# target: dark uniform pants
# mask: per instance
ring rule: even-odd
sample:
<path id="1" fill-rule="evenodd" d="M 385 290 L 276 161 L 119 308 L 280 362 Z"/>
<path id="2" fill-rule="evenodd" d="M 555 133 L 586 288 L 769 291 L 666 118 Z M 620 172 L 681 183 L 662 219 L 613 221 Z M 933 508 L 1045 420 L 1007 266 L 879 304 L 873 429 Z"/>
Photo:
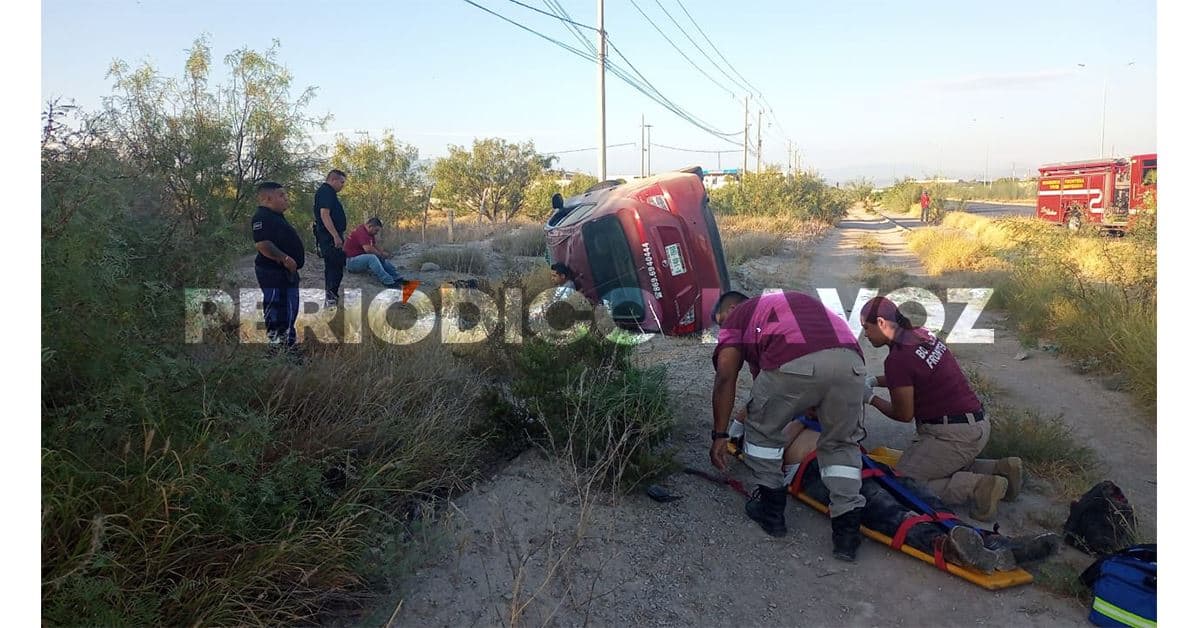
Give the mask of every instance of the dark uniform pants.
<path id="1" fill-rule="evenodd" d="M 256 275 L 263 294 L 263 311 L 268 343 L 275 345 L 293 346 L 296 341 L 295 323 L 299 312 L 299 282 L 291 279 L 286 271 L 256 267 Z"/>
<path id="2" fill-rule="evenodd" d="M 917 514 L 903 505 L 876 480 L 867 480 L 862 483 L 861 490 L 865 503 L 861 524 L 872 530 L 893 537 L 905 520 Z M 905 544 L 932 555 L 936 539 L 946 533 L 942 526 L 932 523 L 917 523 L 910 528 L 905 538 Z M 829 504 L 830 492 L 814 465 L 810 464 L 801 480 L 805 494 L 822 503 Z M 897 478 L 898 481 L 937 512 L 950 512 L 944 504 L 918 483 L 906 478 Z"/>
<path id="3" fill-rule="evenodd" d="M 340 299 L 340 287 L 343 277 L 346 260 L 345 251 L 334 246 L 333 240 L 326 231 L 320 230 L 317 241 L 324 264 L 324 273 L 326 297 L 326 303 L 337 303 Z"/>
<path id="4" fill-rule="evenodd" d="M 821 474 L 832 495 L 830 503 L 832 517 L 836 517 L 865 504 L 861 493 L 861 460 L 859 442 L 864 438 L 862 398 L 866 369 L 862 356 L 849 348 L 835 348 L 816 352 L 793 360 L 777 369 L 761 371 L 755 379 L 748 408 L 744 446 L 746 463 L 758 484 L 771 488 L 784 487 L 784 475 L 781 465 L 787 442 L 783 429 L 797 416 L 814 407 L 818 409 L 822 429 L 817 444 L 817 459 Z"/>

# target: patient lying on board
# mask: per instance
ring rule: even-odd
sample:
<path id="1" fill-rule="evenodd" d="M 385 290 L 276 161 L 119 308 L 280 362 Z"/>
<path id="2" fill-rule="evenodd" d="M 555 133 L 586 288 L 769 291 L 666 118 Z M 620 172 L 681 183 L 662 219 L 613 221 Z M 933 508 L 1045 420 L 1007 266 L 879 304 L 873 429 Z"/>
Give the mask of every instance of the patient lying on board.
<path id="1" fill-rule="evenodd" d="M 987 531 L 980 531 L 953 518 L 944 525 L 927 520 L 909 524 L 903 543 L 930 555 L 937 555 L 939 547 L 946 562 L 987 572 L 1011 570 L 1022 564 L 1043 559 L 1057 552 L 1059 544 L 1058 535 L 1047 533 L 1018 537 L 1011 537 Z M 894 538 L 907 519 L 921 516 L 889 492 L 880 479 L 864 477 L 861 493 L 867 500 L 862 519 L 862 526 Z M 784 468 L 787 482 L 790 487 L 805 458 L 815 451 L 819 433 L 808 429 L 799 421 L 793 421 L 785 430 L 790 443 L 784 454 Z M 829 493 L 821 480 L 818 465 L 814 462 L 804 467 L 800 486 L 805 494 L 823 504 L 828 504 Z M 906 478 L 896 478 L 902 486 L 938 513 L 951 513 L 945 504 L 918 483 Z M 739 446 L 745 410 L 735 418 L 730 430 L 732 441 Z M 879 468 L 890 471 L 884 463 L 876 463 Z"/>

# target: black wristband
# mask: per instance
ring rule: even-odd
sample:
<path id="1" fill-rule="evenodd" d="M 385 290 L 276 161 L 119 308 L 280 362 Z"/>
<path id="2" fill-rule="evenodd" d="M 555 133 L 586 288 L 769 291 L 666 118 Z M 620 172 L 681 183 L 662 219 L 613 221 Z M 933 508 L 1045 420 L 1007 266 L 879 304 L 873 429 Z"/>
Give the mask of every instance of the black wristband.
<path id="1" fill-rule="evenodd" d="M 721 438 L 731 438 L 727 432 L 720 432 L 713 430 L 711 433 L 712 440 L 715 441 Z"/>

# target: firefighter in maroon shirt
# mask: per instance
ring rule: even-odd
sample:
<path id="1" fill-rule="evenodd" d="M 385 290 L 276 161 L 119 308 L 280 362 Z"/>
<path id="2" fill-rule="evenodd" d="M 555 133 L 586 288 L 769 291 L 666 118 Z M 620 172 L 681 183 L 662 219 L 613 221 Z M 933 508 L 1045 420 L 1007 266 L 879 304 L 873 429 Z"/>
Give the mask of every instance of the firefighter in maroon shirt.
<path id="1" fill-rule="evenodd" d="M 739 371 L 747 363 L 754 378 L 742 446 L 744 459 L 759 488 L 745 507 L 746 514 L 773 536 L 786 536 L 785 513 L 787 498 L 782 461 L 788 439 L 784 432 L 794 417 L 813 407 L 819 408 L 822 430 L 817 446 L 817 460 L 822 480 L 829 489 L 834 557 L 853 562 L 861 539 L 859 525 L 866 499 L 860 494 L 862 461 L 858 442 L 864 437 L 861 393 L 867 371 L 857 338 L 843 318 L 827 309 L 821 302 L 803 293 L 774 291 L 752 298 L 738 292 L 726 292 L 718 301 L 712 318 L 721 326 L 713 356 L 715 375 L 712 399 L 713 427 L 710 460 L 717 469 L 726 470 L 725 454 Z"/>
<path id="2" fill-rule="evenodd" d="M 861 322 L 867 338 L 874 347 L 888 346 L 889 352 L 884 364 L 884 375 L 867 379 L 864 400 L 891 419 L 903 422 L 917 421 L 916 438 L 913 445 L 906 449 L 895 468 L 900 474 L 925 483 L 934 494 L 947 503 L 971 503 L 971 517 L 986 521 L 994 519 L 998 501 L 1002 498 L 1011 501 L 1019 492 L 1022 480 L 1022 463 L 1018 457 L 995 460 L 976 459 L 987 444 L 991 429 L 984 410 L 953 355 L 944 343 L 922 328 L 914 328 L 893 302 L 883 297 L 876 297 L 863 305 Z M 873 395 L 874 386 L 889 388 L 891 401 Z"/>

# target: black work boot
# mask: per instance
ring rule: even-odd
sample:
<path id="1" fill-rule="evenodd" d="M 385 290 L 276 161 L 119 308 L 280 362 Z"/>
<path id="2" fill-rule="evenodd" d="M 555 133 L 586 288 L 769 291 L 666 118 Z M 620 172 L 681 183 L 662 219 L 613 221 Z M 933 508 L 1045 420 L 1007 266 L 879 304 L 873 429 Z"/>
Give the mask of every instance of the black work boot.
<path id="1" fill-rule="evenodd" d="M 1004 544 L 986 541 L 979 531 L 967 526 L 956 526 L 949 533 L 944 548 L 946 559 L 961 566 L 974 568 L 985 573 L 1015 569 L 1016 563 L 1012 553 Z"/>
<path id="2" fill-rule="evenodd" d="M 859 530 L 863 509 L 859 507 L 831 519 L 832 535 L 834 549 L 833 554 L 835 558 L 849 562 L 855 562 L 857 549 L 861 543 L 862 536 Z"/>
<path id="3" fill-rule="evenodd" d="M 787 533 L 784 513 L 787 501 L 787 490 L 785 486 L 773 490 L 760 484 L 755 491 L 752 498 L 745 503 L 745 512 L 750 518 L 758 523 L 767 534 L 777 537 L 783 537 Z"/>
<path id="4" fill-rule="evenodd" d="M 1010 538 L 1005 538 L 998 535 L 985 539 L 985 543 L 990 547 L 1009 550 L 1016 564 L 1020 565 L 1041 560 L 1056 554 L 1060 546 L 1060 536 L 1050 532 L 1041 533 Z"/>

